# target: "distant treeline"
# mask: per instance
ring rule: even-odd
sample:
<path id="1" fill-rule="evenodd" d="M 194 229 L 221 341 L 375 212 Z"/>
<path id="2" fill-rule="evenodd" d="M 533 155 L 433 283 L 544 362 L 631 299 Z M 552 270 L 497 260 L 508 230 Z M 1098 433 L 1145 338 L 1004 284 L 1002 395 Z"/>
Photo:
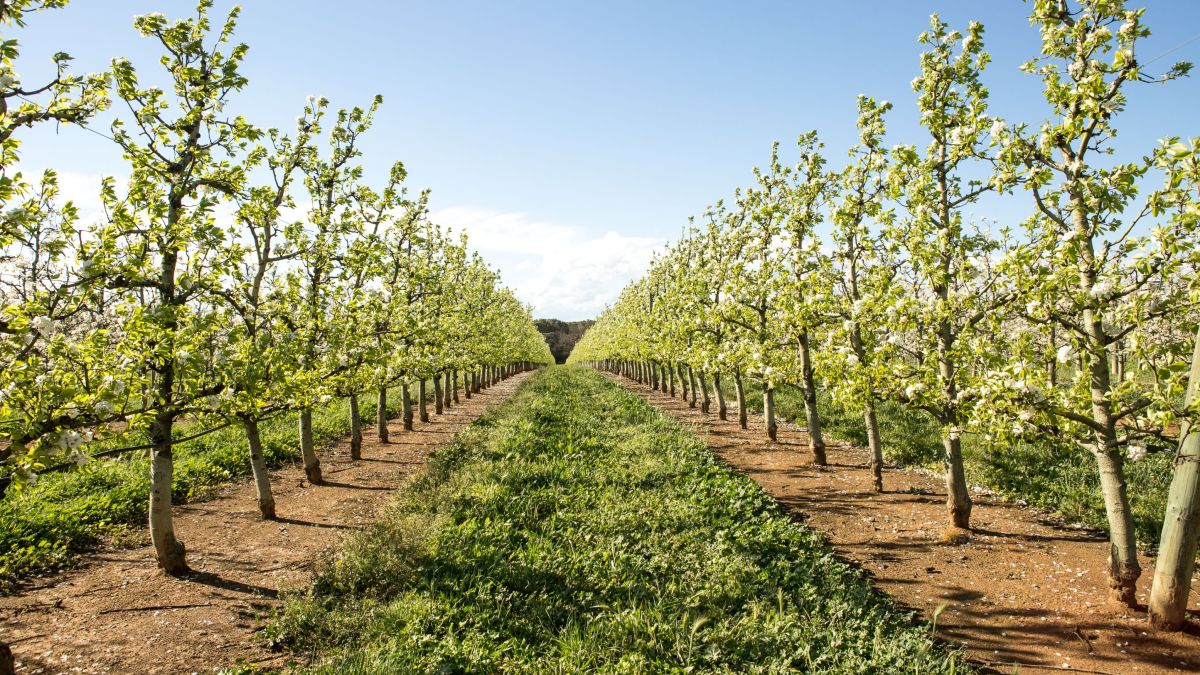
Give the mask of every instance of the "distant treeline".
<path id="1" fill-rule="evenodd" d="M 535 323 L 537 328 L 545 338 L 551 352 L 557 363 L 562 364 L 585 331 L 593 324 L 595 320 L 586 320 L 566 322 L 555 319 L 536 319 Z"/>

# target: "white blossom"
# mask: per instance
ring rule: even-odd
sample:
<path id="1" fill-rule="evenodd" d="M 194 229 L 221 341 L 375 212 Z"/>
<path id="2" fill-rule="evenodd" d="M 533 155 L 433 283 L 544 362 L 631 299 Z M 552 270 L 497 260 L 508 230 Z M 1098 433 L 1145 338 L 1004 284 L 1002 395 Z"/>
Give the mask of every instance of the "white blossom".
<path id="1" fill-rule="evenodd" d="M 1133 442 L 1129 444 L 1127 453 L 1130 460 L 1135 462 L 1145 458 L 1148 453 L 1147 446 L 1141 442 Z"/>
<path id="2" fill-rule="evenodd" d="M 55 323 L 49 316 L 37 316 L 31 322 L 31 326 L 40 334 L 44 336 L 48 336 L 54 331 Z"/>
<path id="3" fill-rule="evenodd" d="M 1074 351 L 1071 345 L 1067 344 L 1058 348 L 1056 355 L 1058 362 L 1063 363 L 1069 363 L 1072 359 L 1074 355 Z"/>
<path id="4" fill-rule="evenodd" d="M 1107 279 L 1096 284 L 1090 291 L 1090 295 L 1094 298 L 1101 298 L 1106 296 L 1112 291 L 1112 284 Z"/>
<path id="5" fill-rule="evenodd" d="M 61 448 L 70 451 L 76 451 L 84 444 L 84 436 L 75 430 L 69 430 L 62 433 L 58 441 Z"/>

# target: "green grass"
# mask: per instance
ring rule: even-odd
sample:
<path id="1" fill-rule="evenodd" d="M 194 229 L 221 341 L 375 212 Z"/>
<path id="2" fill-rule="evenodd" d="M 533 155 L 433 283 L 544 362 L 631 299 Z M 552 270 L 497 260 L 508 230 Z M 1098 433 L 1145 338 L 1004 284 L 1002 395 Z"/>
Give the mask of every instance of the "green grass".
<path id="1" fill-rule="evenodd" d="M 1022 502 L 1095 530 L 1107 532 L 1108 528 L 1095 461 L 1091 454 L 1068 443 L 1054 443 L 1052 439 L 1008 445 L 993 445 L 980 435 L 967 434 L 962 441 L 968 483 L 991 490 L 1010 500 Z M 880 403 L 877 413 L 886 460 L 902 466 L 918 466 L 943 471 L 940 426 L 928 414 L 888 402 Z M 1140 545 L 1149 549 L 1158 546 L 1172 469 L 1170 453 L 1153 453 L 1141 461 L 1125 463 L 1136 534 Z M 817 401 L 823 428 L 829 435 L 865 447 L 867 441 L 862 411 L 846 409 L 822 394 Z M 775 396 L 778 416 L 804 424 L 803 400 L 797 387 L 782 387 Z M 747 408 L 761 415 L 761 384 L 746 381 Z"/>
<path id="2" fill-rule="evenodd" d="M 149 491 L 149 457 L 145 451 L 127 457 L 94 462 L 82 470 L 48 474 L 20 491 L 10 490 L 0 502 L 0 593 L 13 592 L 21 579 L 72 565 L 81 553 L 106 542 L 121 543 L 139 532 L 131 527 L 144 523 Z M 244 432 L 236 425 L 176 446 L 173 498 L 178 503 L 201 500 L 230 481 L 251 473 Z M 275 467 L 299 459 L 298 434 L 295 414 L 284 414 L 261 424 L 262 446 L 269 465 Z M 344 398 L 320 407 L 313 414 L 314 437 L 318 447 L 324 447 L 350 432 L 349 403 Z M 365 434 L 373 423 L 377 406 L 374 395 L 360 396 L 360 412 Z M 400 414 L 399 388 L 389 393 L 389 416 Z M 145 442 L 144 436 L 129 434 L 113 442 L 131 446 Z"/>
<path id="3" fill-rule="evenodd" d="M 914 623 L 868 586 L 864 576 L 836 558 L 818 536 L 785 516 L 755 482 L 719 465 L 701 441 L 633 395 L 585 368 L 557 367 L 524 384 L 515 398 L 485 415 L 439 454 L 375 525 L 348 538 L 341 549 L 319 565 L 313 589 L 290 597 L 266 633 L 274 644 L 288 647 L 304 661 L 315 655 L 314 672 L 565 673 L 764 672 L 964 672 L 964 661 L 932 639 L 928 625 Z"/>

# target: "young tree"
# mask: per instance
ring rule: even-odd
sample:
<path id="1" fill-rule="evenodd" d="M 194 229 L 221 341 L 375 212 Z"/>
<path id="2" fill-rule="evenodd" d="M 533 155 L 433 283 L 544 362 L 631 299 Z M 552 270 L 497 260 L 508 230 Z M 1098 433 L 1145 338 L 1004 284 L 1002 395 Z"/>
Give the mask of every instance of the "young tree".
<path id="1" fill-rule="evenodd" d="M 1169 149 L 1160 147 L 1148 160 L 1116 163 L 1111 158 L 1116 118 L 1126 104 L 1125 87 L 1137 81 L 1164 81 L 1187 74 L 1191 65 L 1179 63 L 1159 79 L 1146 78 L 1133 52 L 1138 41 L 1150 34 L 1141 21 L 1143 10 L 1128 10 L 1117 0 L 1037 0 L 1031 20 L 1042 29 L 1042 54 L 1024 67 L 1041 78 L 1052 116 L 1033 137 L 1022 127 L 1015 130 L 1006 170 L 1022 175 L 1037 211 L 1027 225 L 1029 244 L 1009 257 L 1006 268 L 1030 319 L 1058 324 L 1066 360 L 1079 359 L 1077 379 L 1043 394 L 1045 383 L 1037 380 L 1042 369 L 1027 369 L 1035 355 L 1022 355 L 1012 367 L 996 373 L 1000 381 L 1035 382 L 1034 392 L 1008 391 L 1028 424 L 1053 427 L 1091 453 L 1097 462 L 1109 528 L 1109 574 L 1112 600 L 1133 607 L 1140 573 L 1124 468 L 1125 451 L 1162 436 L 1162 420 L 1171 408 L 1169 393 L 1182 391 L 1182 373 L 1164 369 L 1160 375 L 1147 367 L 1187 352 L 1184 344 L 1156 344 L 1143 338 L 1154 325 L 1177 315 L 1184 298 L 1162 292 L 1171 288 L 1161 283 L 1181 270 L 1183 254 L 1194 246 L 1193 233 L 1180 219 L 1162 223 L 1141 237 L 1136 232 L 1162 196 L 1155 194 L 1137 209 L 1138 182 Z M 1139 372 L 1121 382 L 1114 378 L 1112 356 L 1123 340 L 1139 343 Z"/>
<path id="2" fill-rule="evenodd" d="M 337 352 L 332 343 L 330 315 L 339 304 L 338 292 L 344 279 L 343 259 L 354 224 L 349 198 L 362 175 L 362 167 L 353 163 L 361 154 L 359 139 L 370 127 L 375 112 L 383 100 L 377 95 L 369 108 L 340 109 L 329 131 L 327 157 L 314 157 L 303 167 L 306 188 L 311 200 L 308 216 L 309 228 L 293 230 L 291 246 L 302 252 L 289 278 L 295 309 L 292 321 L 305 346 L 300 355 L 302 368 L 299 374 L 293 403 L 299 410 L 298 418 L 300 446 L 307 478 L 314 485 L 323 481 L 312 432 L 312 408 L 330 396 L 329 377 L 341 373 L 348 368 L 349 356 Z M 327 99 L 317 98 L 311 103 L 321 110 L 327 106 Z"/>
<path id="3" fill-rule="evenodd" d="M 998 290 L 987 261 L 999 245 L 982 231 L 972 231 L 963 221 L 963 209 L 977 202 L 982 194 L 1004 183 L 966 176 L 981 174 L 979 165 L 993 159 L 986 154 L 989 132 L 995 144 L 1003 134 L 1003 123 L 986 115 L 988 94 L 979 77 L 990 59 L 983 46 L 983 25 L 972 21 L 965 36 L 934 16 L 918 41 L 929 48 L 921 56 L 921 74 L 913 80 L 921 122 L 931 137 L 923 153 L 911 145 L 895 148 L 891 178 L 892 194 L 904 208 L 904 216 L 883 230 L 884 241 L 901 253 L 905 293 L 894 295 L 888 308 L 895 343 L 902 347 L 904 358 L 896 360 L 890 397 L 929 413 L 941 425 L 951 538 L 969 529 L 972 504 L 964 470 L 960 435 L 968 422 L 970 399 L 963 394 L 970 384 L 971 367 L 993 352 L 992 338 L 1001 328 L 998 309 L 1013 296 Z"/>
<path id="4" fill-rule="evenodd" d="M 817 388 L 812 348 L 812 334 L 827 322 L 829 293 L 829 260 L 820 250 L 821 243 L 815 229 L 824 221 L 822 211 L 830 195 L 833 178 L 824 168 L 825 164 L 817 134 L 813 131 L 800 136 L 797 143 L 801 158 L 790 173 L 792 180 L 788 188 L 789 200 L 783 230 L 787 243 L 784 268 L 778 276 L 780 320 L 783 332 L 794 346 L 796 358 L 788 365 L 787 378 L 799 382 L 804 404 L 810 451 L 813 463 L 822 466 L 828 463 L 817 405 Z"/>
<path id="5" fill-rule="evenodd" d="M 849 152 L 853 162 L 836 176 L 836 197 L 831 209 L 833 251 L 831 255 L 833 276 L 831 300 L 834 313 L 842 322 L 827 332 L 826 347 L 823 354 L 833 395 L 847 405 L 862 407 L 871 458 L 870 463 L 875 489 L 882 492 L 882 453 L 876 409 L 881 386 L 888 376 L 885 369 L 886 357 L 876 353 L 888 347 L 878 332 L 867 329 L 871 320 L 877 320 L 882 301 L 893 288 L 894 268 L 881 262 L 882 251 L 869 229 L 871 222 L 886 223 L 892 214 L 883 207 L 886 194 L 887 152 L 883 145 L 885 130 L 884 117 L 892 105 L 860 95 L 858 102 L 859 143 Z"/>
<path id="6" fill-rule="evenodd" d="M 212 406 L 244 429 L 261 517 L 268 520 L 277 517 L 259 427 L 263 418 L 286 409 L 294 394 L 290 390 L 296 365 L 295 352 L 302 346 L 288 324 L 289 305 L 280 267 L 301 253 L 288 245 L 287 228 L 297 229 L 299 223 L 283 223 L 282 210 L 294 207 L 292 192 L 302 166 L 311 161 L 313 134 L 318 132 L 323 110 L 310 103 L 298 120 L 295 140 L 272 129 L 265 134 L 265 143 L 251 152 L 250 165 L 264 164 L 268 182 L 245 190 L 237 197 L 238 209 L 225 237 L 239 247 L 237 264 L 230 268 L 228 277 L 219 292 L 229 317 L 221 323 L 229 325 L 222 344 L 214 353 L 213 368 L 225 371 L 224 379 L 230 384 L 214 401 Z"/>
<path id="7" fill-rule="evenodd" d="M 154 38 L 167 54 L 162 60 L 171 78 L 173 97 L 157 87 L 142 86 L 131 62 L 117 59 L 112 71 L 118 97 L 129 107 L 131 123 L 114 122 L 112 134 L 131 167 L 127 193 L 122 198 L 109 180 L 102 193 L 110 222 L 96 231 L 90 258 L 109 289 L 120 294 L 121 302 L 114 309 L 123 321 L 124 351 L 137 363 L 149 386 L 146 394 L 151 410 L 147 419 L 151 446 L 150 532 L 158 565 L 171 575 L 187 571 L 183 546 L 174 535 L 172 516 L 173 430 L 178 417 L 199 411 L 197 404 L 227 387 L 194 356 L 203 353 L 220 329 L 218 312 L 212 311 L 214 290 L 232 262 L 224 233 L 214 222 L 213 209 L 222 198 L 240 192 L 245 172 L 237 157 L 258 134 L 242 118 L 226 118 L 222 112 L 229 95 L 245 87 L 246 79 L 238 72 L 247 47 L 230 44 L 238 12 L 233 10 L 209 44 L 211 0 L 200 1 L 195 18 L 170 22 L 159 13 L 135 18 L 135 26 L 142 35 Z"/>

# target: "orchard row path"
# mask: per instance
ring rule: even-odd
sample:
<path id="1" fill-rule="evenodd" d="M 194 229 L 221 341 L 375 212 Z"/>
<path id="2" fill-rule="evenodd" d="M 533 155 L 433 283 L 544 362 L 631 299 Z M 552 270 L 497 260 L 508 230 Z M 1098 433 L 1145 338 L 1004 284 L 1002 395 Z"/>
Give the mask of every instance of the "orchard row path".
<path id="1" fill-rule="evenodd" d="M 306 481 L 301 466 L 290 466 L 272 474 L 279 519 L 263 521 L 259 516 L 253 484 L 248 479 L 229 486 L 216 498 L 175 508 L 176 531 L 187 548 L 192 574 L 176 578 L 157 572 L 145 532 L 139 546 L 90 554 L 79 568 L 47 578 L 19 595 L 0 599 L 0 641 L 11 644 L 19 673 L 179 673 L 212 672 L 239 662 L 267 668 L 285 666 L 286 656 L 271 651 L 255 633 L 279 602 L 280 591 L 302 588 L 309 582 L 314 561 L 337 545 L 341 535 L 366 525 L 429 455 L 491 406 L 509 396 L 527 375 L 522 373 L 453 406 L 442 416 L 431 414 L 430 424 L 415 423 L 415 430 L 407 433 L 398 419 L 389 424 L 391 443 L 380 443 L 372 426 L 365 428 L 361 461 L 349 459 L 349 440 L 344 438 L 320 454 L 325 483 L 316 487 Z"/>
<path id="2" fill-rule="evenodd" d="M 1200 671 L 1200 608 L 1193 599 L 1191 620 L 1185 632 L 1170 634 L 1150 630 L 1144 612 L 1119 611 L 1107 603 L 1106 564 L 1107 543 L 1094 533 L 1064 527 L 1032 509 L 1021 508 L 983 494 L 973 494 L 973 536 L 967 544 L 951 545 L 940 543 L 946 520 L 944 484 L 940 477 L 909 470 L 887 470 L 884 476 L 884 494 L 873 492 L 867 450 L 827 440 L 828 467 L 810 464 L 805 429 L 781 423 L 777 443 L 768 442 L 762 420 L 752 418 L 749 430 L 741 430 L 735 421 L 719 421 L 715 413 L 706 415 L 681 400 L 626 379 L 608 376 L 695 431 L 724 463 L 754 479 L 792 515 L 823 534 L 839 555 L 866 571 L 876 587 L 935 623 L 939 635 L 952 644 L 965 646 L 971 659 L 1004 672 L 1048 672 L 1052 670 L 1120 674 Z M 1142 557 L 1143 572 L 1138 597 L 1145 602 L 1153 574 L 1152 561 Z"/>

